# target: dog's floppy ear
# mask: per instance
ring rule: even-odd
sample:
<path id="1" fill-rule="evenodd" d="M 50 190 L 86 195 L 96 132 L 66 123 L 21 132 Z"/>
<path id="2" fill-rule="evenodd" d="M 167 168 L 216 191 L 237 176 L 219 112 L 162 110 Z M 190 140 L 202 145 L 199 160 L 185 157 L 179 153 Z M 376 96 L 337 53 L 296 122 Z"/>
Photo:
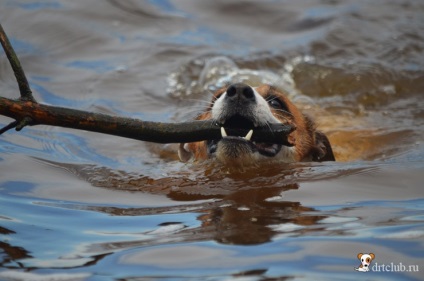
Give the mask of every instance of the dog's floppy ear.
<path id="1" fill-rule="evenodd" d="M 180 143 L 178 151 L 178 155 L 182 163 L 183 162 L 187 162 L 192 158 L 193 154 L 189 151 L 188 146 L 188 144 L 182 143 Z"/>
<path id="2" fill-rule="evenodd" d="M 319 131 L 315 131 L 315 143 L 312 152 L 312 161 L 319 161 L 317 162 L 326 161 L 335 161 L 335 159 L 330 142 L 325 134 Z"/>
<path id="3" fill-rule="evenodd" d="M 375 258 L 375 254 L 371 253 L 368 254 L 371 256 L 372 260 L 376 259 Z"/>
<path id="4" fill-rule="evenodd" d="M 359 253 L 357 256 L 358 259 L 361 260 L 361 258 L 363 254 L 364 253 Z"/>

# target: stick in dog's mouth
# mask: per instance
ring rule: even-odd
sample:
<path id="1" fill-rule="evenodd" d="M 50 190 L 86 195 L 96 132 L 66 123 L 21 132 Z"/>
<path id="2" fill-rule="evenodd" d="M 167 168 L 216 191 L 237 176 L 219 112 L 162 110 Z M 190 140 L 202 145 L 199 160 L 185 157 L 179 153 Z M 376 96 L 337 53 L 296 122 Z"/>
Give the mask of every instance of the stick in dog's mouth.
<path id="1" fill-rule="evenodd" d="M 252 128 L 244 137 L 238 136 L 228 136 L 223 126 L 221 130 L 222 138 L 219 140 L 212 140 L 207 142 L 208 152 L 211 154 L 216 153 L 218 141 L 219 142 L 225 143 L 225 153 L 229 155 L 233 154 L 237 155 L 241 152 L 247 153 L 252 153 L 257 152 L 265 156 L 269 156 L 270 157 L 274 156 L 281 150 L 282 144 L 272 143 L 262 143 L 251 140 L 253 133 Z"/>
<path id="2" fill-rule="evenodd" d="M 268 124 L 265 126 L 251 128 L 247 128 L 230 126 L 225 126 L 216 124 L 220 129 L 220 136 L 217 138 L 209 138 L 205 141 L 216 141 L 225 138 L 240 138 L 248 141 L 281 144 L 287 146 L 293 146 L 293 143 L 290 142 L 287 136 L 297 128 L 294 125 L 290 125 L 278 123 Z"/>
<path id="3" fill-rule="evenodd" d="M 303 161 L 335 161 L 328 138 L 321 132 L 317 130 L 315 125 L 311 118 L 300 111 L 283 93 L 271 86 L 267 85 L 252 87 L 243 83 L 236 83 L 216 91 L 210 104 L 196 119 L 213 121 L 219 130 L 204 141 L 182 144 L 179 150 L 180 159 L 185 162 L 191 158 L 196 160 L 215 159 L 226 165 L 244 166 L 262 163 L 273 163 L 278 162 L 289 163 Z"/>
<path id="4" fill-rule="evenodd" d="M 219 142 L 224 143 L 226 148 L 224 153 L 237 155 L 242 152 L 245 153 L 252 153 L 257 152 L 264 156 L 273 157 L 281 150 L 282 145 L 289 146 L 293 146 L 286 136 L 296 129 L 294 125 L 273 124 L 272 128 L 269 123 L 265 126 L 258 127 L 251 121 L 247 118 L 236 114 L 227 120 L 220 126 L 221 138 L 215 139 L 207 140 L 207 149 L 209 154 L 214 154 L 217 150 Z M 267 131 L 273 132 L 278 139 L 266 137 L 261 139 L 260 135 Z M 279 127 L 280 132 L 275 131 L 275 127 Z"/>
<path id="5" fill-rule="evenodd" d="M 289 137 L 290 133 L 296 130 L 296 126 L 293 124 L 271 123 L 264 126 L 252 127 L 236 125 L 238 124 L 227 123 L 223 125 L 213 121 L 214 126 L 210 131 L 210 137 L 204 138 L 208 154 L 215 154 L 218 142 L 229 144 L 231 143 L 235 149 L 228 152 L 235 155 L 239 152 L 254 152 L 258 152 L 264 155 L 272 156 L 279 152 L 282 146 L 292 147 L 294 144 Z M 187 151 L 185 147 L 188 144 L 180 143 L 179 155 L 182 161 L 186 161 L 192 157 L 192 153 Z M 209 119 L 208 121 L 197 121 L 202 122 L 209 123 Z"/>

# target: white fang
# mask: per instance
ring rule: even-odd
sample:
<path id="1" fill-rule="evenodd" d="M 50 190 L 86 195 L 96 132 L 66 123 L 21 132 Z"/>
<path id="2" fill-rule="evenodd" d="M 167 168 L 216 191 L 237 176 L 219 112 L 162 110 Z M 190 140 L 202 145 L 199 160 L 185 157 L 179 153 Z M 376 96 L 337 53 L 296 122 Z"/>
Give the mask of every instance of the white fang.
<path id="1" fill-rule="evenodd" d="M 251 138 L 253 134 L 253 130 L 250 130 L 244 138 L 249 141 L 250 141 Z"/>

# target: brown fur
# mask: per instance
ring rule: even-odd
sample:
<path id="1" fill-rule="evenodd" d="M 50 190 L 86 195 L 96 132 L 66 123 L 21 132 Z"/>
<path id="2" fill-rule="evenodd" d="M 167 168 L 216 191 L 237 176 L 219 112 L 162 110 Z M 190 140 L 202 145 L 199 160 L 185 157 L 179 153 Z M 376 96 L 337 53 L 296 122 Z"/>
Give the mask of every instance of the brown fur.
<path id="1" fill-rule="evenodd" d="M 275 96 L 286 105 L 288 110 L 291 113 L 285 113 L 271 108 L 272 114 L 284 124 L 293 124 L 297 129 L 289 135 L 289 141 L 295 146 L 295 161 L 334 161 L 335 159 L 328 138 L 321 132 L 316 130 L 315 124 L 312 119 L 302 113 L 282 92 L 271 86 L 267 85 L 262 85 L 254 89 L 264 98 L 265 98 L 269 95 Z M 205 141 L 202 141 L 188 144 L 188 149 L 193 153 L 195 160 L 203 160 L 208 158 L 208 155 Z M 211 119 L 211 109 L 215 100 L 226 91 L 227 87 L 217 90 L 210 104 L 204 113 L 201 114 L 195 119 L 200 120 L 206 120 Z"/>

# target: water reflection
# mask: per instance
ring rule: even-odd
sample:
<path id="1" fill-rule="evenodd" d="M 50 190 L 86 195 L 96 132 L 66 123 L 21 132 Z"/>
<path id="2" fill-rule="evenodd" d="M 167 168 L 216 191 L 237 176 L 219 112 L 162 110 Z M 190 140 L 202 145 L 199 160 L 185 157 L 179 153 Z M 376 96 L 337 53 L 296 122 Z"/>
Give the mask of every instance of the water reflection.
<path id="1" fill-rule="evenodd" d="M 311 190 L 303 183 L 309 179 L 295 178 L 300 184 L 283 184 L 293 176 L 293 171 L 308 170 L 306 165 L 288 171 L 283 177 L 258 179 L 241 174 L 232 174 L 228 185 L 216 186 L 207 192 L 201 187 L 175 190 L 175 177 L 171 177 L 166 181 L 150 179 L 151 189 L 148 193 L 162 194 L 172 199 L 173 205 L 143 207 L 115 204 L 83 204 L 79 202 L 63 202 L 57 200 L 33 199 L 37 220 L 51 227 L 57 223 L 53 220 L 75 216 L 75 220 L 66 220 L 68 227 L 56 225 L 56 230 L 71 247 L 67 250 L 61 250 L 59 261 L 44 260 L 40 255 L 33 257 L 28 249 L 6 243 L 1 246 L 5 254 L 2 265 L 6 268 L 21 268 L 46 267 L 60 269 L 94 267 L 104 271 L 106 265 L 118 258 L 115 268 L 140 274 L 138 266 L 148 266 L 151 274 L 158 274 L 155 268 L 186 269 L 194 266 L 205 270 L 205 274 L 218 274 L 216 270 L 209 272 L 208 267 L 219 268 L 224 271 L 237 260 L 240 265 L 257 264 L 257 266 L 234 274 L 243 275 L 253 271 L 258 275 L 264 274 L 269 270 L 265 267 L 258 269 L 261 260 L 291 265 L 290 256 L 294 255 L 306 262 L 308 256 L 317 254 L 314 249 L 328 245 L 327 250 L 319 254 L 319 258 L 328 258 L 332 255 L 342 257 L 340 266 L 351 266 L 348 256 L 354 250 L 344 247 L 344 243 L 362 243 L 371 239 L 369 247 L 375 248 L 375 236 L 380 238 L 379 254 L 394 250 L 412 264 L 418 261 L 410 257 L 411 249 L 419 240 L 401 250 L 391 245 L 392 239 L 420 239 L 424 234 L 419 228 L 422 223 L 422 200 L 404 201 L 381 201 L 382 196 L 376 196 L 380 201 L 364 202 L 361 196 L 355 198 L 348 195 L 354 203 L 347 204 L 341 200 L 340 193 L 354 194 L 360 189 L 347 180 L 339 180 L 338 183 L 349 183 L 348 189 L 339 188 L 337 181 L 332 187 L 327 180 L 321 183 L 329 188 L 315 186 Z M 340 169 L 336 178 L 356 176 L 365 180 L 362 184 L 368 187 L 366 175 L 373 177 L 378 169 L 374 166 L 353 172 L 351 165 L 345 174 Z M 305 205 L 306 197 L 299 201 L 291 200 L 287 194 L 300 194 L 304 191 L 315 199 Z M 125 187 L 120 185 L 121 193 L 144 193 L 134 189 L 134 180 Z M 84 231 L 84 239 L 76 237 L 72 230 L 75 226 Z M 332 167 L 317 166 L 315 172 L 317 177 L 322 174 L 323 168 L 330 172 Z M 22 233 L 3 228 L 5 235 L 17 235 L 18 241 Z M 105 172 L 92 167 L 89 172 L 100 178 Z M 319 196 L 320 192 L 333 195 L 326 204 Z M 40 217 L 41 208 L 49 214 L 49 224 Z M 389 191 L 374 182 L 374 193 Z M 105 190 L 111 189 L 118 181 L 113 182 Z M 123 183 L 126 177 L 123 173 L 119 173 Z M 210 241 L 218 242 L 220 246 L 210 245 Z M 412 177 L 406 185 L 416 182 Z M 256 248 L 236 248 L 244 245 Z M 412 194 L 410 189 L 404 189 L 407 194 Z M 86 220 L 77 222 L 82 215 Z M 337 261 L 333 260 L 331 264 L 336 267 Z M 12 229 L 17 229 L 15 224 L 5 223 L 12 225 Z M 13 186 L 6 187 L 13 193 Z M 323 206 L 312 207 L 320 202 Z M 310 248 L 301 246 L 309 243 Z M 64 227 L 68 233 L 61 233 Z M 309 262 L 320 264 L 318 260 Z M 93 176 L 90 181 L 96 183 Z M 23 217 L 17 217 L 24 222 Z M 331 248 L 335 244 L 341 244 Z"/>
<path id="2" fill-rule="evenodd" d="M 276 232 L 272 228 L 273 225 L 282 225 L 299 226 L 299 233 L 303 225 L 308 225 L 316 223 L 321 218 L 318 216 L 310 216 L 303 213 L 314 210 L 312 208 L 302 207 L 299 202 L 281 202 L 269 200 L 271 198 L 280 197 L 284 197 L 283 191 L 290 189 L 297 189 L 298 185 L 294 184 L 278 188 L 265 188 L 250 190 L 238 191 L 228 196 L 223 200 L 231 202 L 229 206 L 208 210 L 208 213 L 199 217 L 202 223 L 202 227 L 213 232 L 213 239 L 220 243 L 244 245 L 264 243 L 271 241 Z M 292 235 L 298 235 L 297 231 L 293 228 Z"/>
<path id="3" fill-rule="evenodd" d="M 34 2 L 29 1 L 6 1 L 0 14 L 23 63 L 36 97 L 42 102 L 158 121 L 179 121 L 193 118 L 210 99 L 210 92 L 228 82 L 270 83 L 284 90 L 306 112 L 316 119 L 320 129 L 328 133 L 339 162 L 266 167 L 245 171 L 228 171 L 212 164 L 184 165 L 176 161 L 175 148 L 143 143 L 95 134 L 48 127 L 26 128 L 18 133 L 10 132 L 0 138 L 0 236 L 0 279 L 95 280 L 102 278 L 136 280 L 147 278 L 180 280 L 187 276 L 200 279 L 230 279 L 279 280 L 287 278 L 356 280 L 357 252 L 375 251 L 380 262 L 420 264 L 422 260 L 423 216 L 422 184 L 424 122 L 423 83 L 422 4 L 418 1 L 387 2 L 363 1 L 264 1 L 260 2 L 138 1 L 71 2 L 67 1 Z M 0 56 L 2 91 L 7 97 L 16 97 L 16 82 L 4 56 Z M 388 280 L 420 278 L 411 273 L 384 274 L 375 272 L 373 277 Z"/>
<path id="4" fill-rule="evenodd" d="M 32 258 L 32 257 L 28 252 L 28 251 L 21 247 L 10 245 L 9 243 L 1 242 L 0 243 L 0 249 L 2 249 L 3 253 L 4 253 L 1 260 L 0 261 L 0 266 L 3 267 L 7 268 L 7 267 L 11 268 L 11 264 L 19 265 L 19 260 L 21 259 Z M 2 234 L 14 234 L 15 232 L 1 227 L 0 232 Z M 13 265 L 12 268 L 14 267 Z"/>
<path id="5" fill-rule="evenodd" d="M 193 164 L 172 172 L 168 170 L 169 175 L 156 178 L 135 173 L 131 174 L 102 167 L 65 164 L 56 163 L 88 181 L 94 186 L 122 192 L 138 192 L 164 195 L 176 203 L 181 201 L 183 205 L 176 204 L 160 207 L 123 207 L 115 206 L 48 203 L 42 205 L 64 208 L 93 211 L 116 216 L 150 216 L 172 214 L 196 213 L 196 226 L 189 226 L 177 221 L 163 221 L 159 226 L 166 226 L 163 231 L 172 236 L 166 236 L 166 244 L 170 241 L 195 241 L 214 240 L 221 243 L 244 245 L 265 243 L 271 241 L 277 233 L 287 232 L 291 237 L 309 232 L 307 226 L 315 225 L 319 220 L 325 219 L 326 215 L 310 214 L 316 210 L 310 207 L 303 206 L 300 202 L 285 200 L 285 191 L 299 189 L 298 182 L 337 177 L 344 175 L 355 174 L 365 169 L 374 169 L 363 167 L 345 170 L 335 165 L 317 164 L 315 168 L 309 165 L 275 165 L 264 167 L 254 167 L 246 171 L 229 171 L 206 161 L 203 165 Z M 106 249 L 122 249 L 136 246 L 165 243 L 149 230 L 141 234 L 144 239 L 101 244 L 94 246 Z M 312 227 L 313 232 L 319 230 Z"/>
<path id="6" fill-rule="evenodd" d="M 213 202 L 193 204 L 182 206 L 174 206 L 163 208 L 132 208 L 90 207 L 89 209 L 117 216 L 133 216 L 154 215 L 179 212 L 177 213 L 194 212 L 199 213 L 197 219 L 200 223 L 198 227 L 192 228 L 172 228 L 173 238 L 167 236 L 167 241 L 171 240 L 180 241 L 195 241 L 214 240 L 221 243 L 243 245 L 264 243 L 270 241 L 276 233 L 272 227 L 278 225 L 281 231 L 287 224 L 287 230 L 293 235 L 297 235 L 305 231 L 302 226 L 314 224 L 325 216 L 315 216 L 303 214 L 314 210 L 303 206 L 298 202 L 289 202 L 283 201 L 284 194 L 282 192 L 289 189 L 297 189 L 298 185 L 294 184 L 286 187 L 253 189 L 237 191 L 224 196 L 215 196 Z M 196 194 L 176 193 L 171 192 L 168 196 L 176 200 L 204 200 L 205 196 Z M 140 245 L 161 243 L 157 236 L 151 241 L 139 241 Z M 165 222 L 161 226 L 179 224 L 178 222 Z M 123 241 L 118 247 L 126 248 L 130 246 Z M 135 246 L 137 242 L 131 240 L 130 245 Z M 112 248 L 117 248 L 117 243 L 114 243 Z M 108 248 L 111 246 L 107 242 Z"/>

